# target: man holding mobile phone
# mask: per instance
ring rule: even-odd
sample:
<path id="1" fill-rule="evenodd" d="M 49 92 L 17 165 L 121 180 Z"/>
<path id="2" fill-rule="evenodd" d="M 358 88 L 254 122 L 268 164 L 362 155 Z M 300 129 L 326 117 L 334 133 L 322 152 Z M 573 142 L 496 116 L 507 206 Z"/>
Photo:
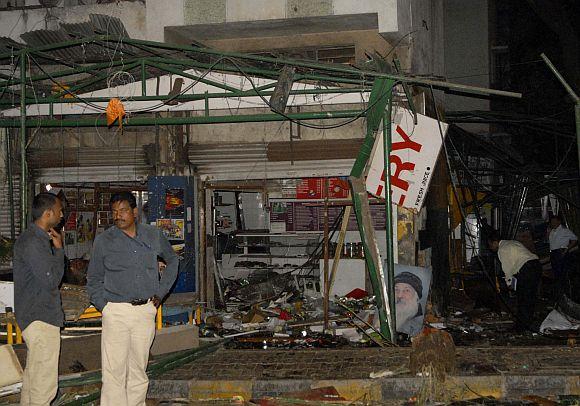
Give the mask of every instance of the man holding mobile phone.
<path id="1" fill-rule="evenodd" d="M 47 405 L 55 398 L 58 388 L 58 362 L 60 350 L 60 329 L 63 325 L 64 318 L 59 287 L 64 273 L 63 235 L 53 228 L 58 225 L 63 217 L 62 204 L 58 197 L 49 193 L 40 193 L 34 197 L 32 204 L 32 217 L 33 221 L 17 240 L 14 247 L 14 265 L 13 270 L 15 295 L 15 316 L 24 338 L 27 348 L 27 358 L 21 393 L 21 405 Z"/>

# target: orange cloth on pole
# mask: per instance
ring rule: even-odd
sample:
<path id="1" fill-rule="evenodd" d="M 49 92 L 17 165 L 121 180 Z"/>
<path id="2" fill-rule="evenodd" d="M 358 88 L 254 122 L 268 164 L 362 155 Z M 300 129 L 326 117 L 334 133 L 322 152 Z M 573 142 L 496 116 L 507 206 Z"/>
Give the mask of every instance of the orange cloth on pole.
<path id="1" fill-rule="evenodd" d="M 119 127 L 122 128 L 122 120 L 125 115 L 124 107 L 121 101 L 117 98 L 112 98 L 109 102 L 106 110 L 107 120 L 107 124 L 109 127 L 112 126 L 115 121 L 118 120 Z"/>

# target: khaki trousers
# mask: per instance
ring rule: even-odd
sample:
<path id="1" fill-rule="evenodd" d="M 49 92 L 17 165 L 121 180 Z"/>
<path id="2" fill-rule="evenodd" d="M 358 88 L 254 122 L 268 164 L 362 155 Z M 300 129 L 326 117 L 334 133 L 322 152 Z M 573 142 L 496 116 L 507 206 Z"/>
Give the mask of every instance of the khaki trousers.
<path id="1" fill-rule="evenodd" d="M 102 379 L 101 406 L 140 406 L 145 404 L 149 380 L 145 372 L 148 363 L 149 351 L 155 335 L 155 322 L 156 308 L 151 302 L 138 306 L 133 306 L 129 303 L 115 303 L 109 302 L 102 311 L 102 334 L 101 345 L 102 367 Z"/>
<path id="2" fill-rule="evenodd" d="M 51 401 L 55 398 L 58 388 L 58 365 L 60 349 L 60 328 L 56 326 L 40 321 L 35 321 L 26 327 L 22 334 L 27 347 L 27 354 L 26 365 L 23 376 L 20 405 L 31 406 L 49 405 Z"/>

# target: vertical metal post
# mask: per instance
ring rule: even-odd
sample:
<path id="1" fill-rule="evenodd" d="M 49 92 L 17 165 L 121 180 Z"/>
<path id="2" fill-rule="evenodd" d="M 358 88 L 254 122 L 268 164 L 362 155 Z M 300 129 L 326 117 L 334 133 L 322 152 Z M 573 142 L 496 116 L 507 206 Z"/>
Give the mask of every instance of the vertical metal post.
<path id="1" fill-rule="evenodd" d="M 198 193 L 198 211 L 199 219 L 198 224 L 199 236 L 199 248 L 197 252 L 199 253 L 198 265 L 196 268 L 197 272 L 196 279 L 196 284 L 199 295 L 200 301 L 202 301 L 205 294 L 205 285 L 202 284 L 202 275 L 204 274 L 206 266 L 207 244 L 206 237 L 207 239 L 207 223 L 206 212 L 207 208 L 205 184 L 201 181 L 197 189 Z"/>
<path id="2" fill-rule="evenodd" d="M 394 341 L 394 337 L 391 333 L 395 327 L 390 325 L 392 309 L 390 305 L 389 295 L 387 289 L 387 280 L 380 257 L 378 246 L 371 219 L 371 215 L 365 183 L 365 170 L 372 151 L 375 140 L 375 134 L 379 130 L 380 124 L 384 117 L 384 110 L 392 97 L 392 89 L 395 84 L 395 80 L 385 79 L 375 79 L 369 100 L 369 111 L 367 115 L 367 134 L 351 171 L 349 179 L 352 195 L 353 204 L 365 257 L 365 261 L 375 296 L 379 315 L 381 334 L 390 341 Z"/>
<path id="3" fill-rule="evenodd" d="M 163 314 L 162 307 L 161 303 L 157 309 L 156 320 L 156 330 L 161 330 L 163 326 L 162 316 Z"/>
<path id="4" fill-rule="evenodd" d="M 16 334 L 16 344 L 22 344 L 22 332 L 18 324 L 16 322 L 15 326 Z"/>
<path id="5" fill-rule="evenodd" d="M 579 169 L 579 173 L 580 171 L 580 102 L 577 101 L 575 104 L 575 117 L 576 129 L 577 145 L 578 153 Z"/>
<path id="6" fill-rule="evenodd" d="M 392 219 L 393 215 L 392 208 L 391 183 L 390 152 L 391 151 L 392 137 L 391 119 L 392 115 L 392 98 L 390 98 L 383 119 L 383 147 L 384 155 L 385 203 L 386 225 L 386 261 L 387 291 L 390 308 L 390 316 L 389 325 L 393 342 L 396 335 L 396 323 L 394 285 L 394 263 L 393 240 L 393 224 Z"/>
<path id="7" fill-rule="evenodd" d="M 542 52 L 541 56 L 550 69 L 561 83 L 572 99 L 575 104 L 575 115 L 576 131 L 577 145 L 578 157 L 579 173 L 580 171 L 580 99 L 578 96 L 552 63 L 548 57 Z"/>
<path id="8" fill-rule="evenodd" d="M 141 90 L 142 96 L 146 96 L 146 66 L 145 59 L 142 59 L 141 62 Z"/>
<path id="9" fill-rule="evenodd" d="M 12 163 L 12 155 L 11 146 L 12 144 L 10 138 L 12 131 L 6 128 L 5 131 L 5 137 L 6 159 L 6 172 L 8 180 L 8 187 L 10 218 L 10 225 L 11 239 L 14 240 L 16 236 L 15 229 L 15 220 L 14 216 L 15 212 L 14 201 L 14 188 L 13 184 Z"/>
<path id="10" fill-rule="evenodd" d="M 27 227 L 27 191 L 28 187 L 27 182 L 26 146 L 26 65 L 27 53 L 23 49 L 20 54 L 20 85 L 21 89 L 20 100 L 20 110 L 21 115 L 20 120 L 20 154 L 21 162 L 20 185 L 20 228 L 21 232 Z"/>
<path id="11" fill-rule="evenodd" d="M 8 321 L 6 325 L 7 337 L 7 343 L 8 345 L 12 345 L 14 343 L 13 330 L 13 326 L 12 321 Z"/>
<path id="12" fill-rule="evenodd" d="M 323 306 L 324 312 L 324 329 L 327 330 L 329 326 L 329 298 L 330 294 L 329 277 L 329 237 L 328 198 L 328 193 L 329 183 L 328 178 L 324 178 L 324 231 L 323 240 L 324 262 L 323 274 L 324 288 Z"/>

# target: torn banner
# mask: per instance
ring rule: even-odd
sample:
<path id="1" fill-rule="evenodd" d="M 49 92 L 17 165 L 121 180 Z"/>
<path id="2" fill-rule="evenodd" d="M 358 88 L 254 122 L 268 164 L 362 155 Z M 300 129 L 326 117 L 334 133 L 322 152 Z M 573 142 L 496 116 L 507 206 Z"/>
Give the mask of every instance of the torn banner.
<path id="1" fill-rule="evenodd" d="M 391 169 L 392 202 L 400 206 L 417 211 L 422 207 L 437 158 L 442 145 L 442 133 L 444 138 L 449 125 L 421 114 L 417 114 L 417 125 L 413 121 L 413 112 L 403 108 L 397 108 L 393 113 L 392 134 L 392 146 L 390 155 Z M 370 166 L 366 182 L 367 192 L 384 199 L 384 160 L 382 131 L 376 137 L 371 159 Z"/>

